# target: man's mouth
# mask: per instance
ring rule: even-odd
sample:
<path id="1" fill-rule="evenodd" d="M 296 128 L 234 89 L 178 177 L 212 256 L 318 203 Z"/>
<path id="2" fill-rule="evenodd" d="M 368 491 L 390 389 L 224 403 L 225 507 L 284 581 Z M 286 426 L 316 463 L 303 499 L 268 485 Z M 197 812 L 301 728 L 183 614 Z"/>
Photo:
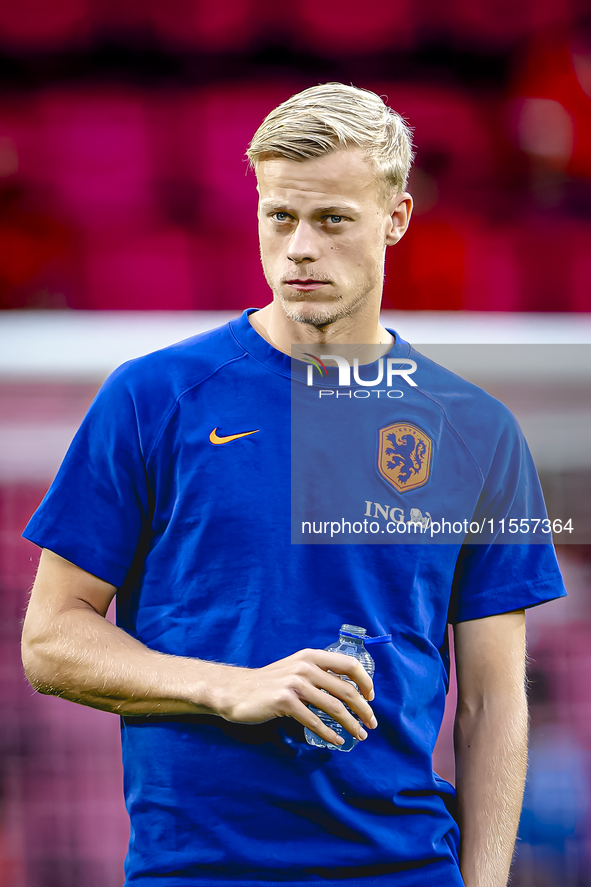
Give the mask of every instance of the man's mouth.
<path id="1" fill-rule="evenodd" d="M 299 291 L 304 292 L 312 291 L 327 285 L 330 281 L 323 281 L 316 279 L 293 279 L 285 281 L 285 284 Z"/>

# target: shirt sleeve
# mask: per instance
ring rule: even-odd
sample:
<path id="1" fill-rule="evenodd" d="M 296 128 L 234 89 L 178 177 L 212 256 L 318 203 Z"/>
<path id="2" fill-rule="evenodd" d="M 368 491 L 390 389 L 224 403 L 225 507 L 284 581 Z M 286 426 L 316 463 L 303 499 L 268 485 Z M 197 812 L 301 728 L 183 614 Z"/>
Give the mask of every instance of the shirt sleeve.
<path id="1" fill-rule="evenodd" d="M 449 615 L 449 621 L 453 623 L 476 619 L 520 609 L 526 609 L 567 594 L 558 564 L 553 544 L 465 545 L 462 549 L 455 571 Z"/>
<path id="2" fill-rule="evenodd" d="M 474 530 L 478 524 L 479 532 L 467 537 L 459 555 L 454 576 L 449 618 L 451 622 L 460 622 L 530 607 L 566 595 L 552 540 L 551 529 L 538 476 L 528 445 L 516 420 L 509 411 L 504 410 L 500 429 L 478 504 L 473 516 Z"/>
<path id="3" fill-rule="evenodd" d="M 116 371 L 105 383 L 97 395 L 71 445 L 52 485 L 22 535 L 41 547 L 49 549 L 90 573 L 117 587 L 122 585 L 131 566 L 142 535 L 150 531 L 152 498 L 148 480 L 143 444 L 133 390 L 127 364 Z"/>

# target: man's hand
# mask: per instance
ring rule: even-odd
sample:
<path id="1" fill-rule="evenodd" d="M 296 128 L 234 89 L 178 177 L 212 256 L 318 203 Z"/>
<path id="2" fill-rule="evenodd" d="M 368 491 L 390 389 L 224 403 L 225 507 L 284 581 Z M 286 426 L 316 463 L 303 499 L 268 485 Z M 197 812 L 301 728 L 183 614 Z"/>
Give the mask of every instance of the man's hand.
<path id="1" fill-rule="evenodd" d="M 326 712 L 356 738 L 365 739 L 368 735 L 354 716 L 346 710 L 345 703 L 372 730 L 378 725 L 367 699 L 373 699 L 373 682 L 361 664 L 352 657 L 343 654 L 314 649 L 306 649 L 259 669 L 229 668 L 222 665 L 219 682 L 213 690 L 212 709 L 229 721 L 244 723 L 261 723 L 276 717 L 290 716 L 330 743 L 340 745 L 345 741 L 328 727 L 308 707 L 308 703 Z M 359 693 L 352 684 L 339 678 L 342 673 L 359 687 Z"/>
<path id="2" fill-rule="evenodd" d="M 259 669 L 239 668 L 187 657 L 166 655 L 150 649 L 104 619 L 116 588 L 51 552 L 43 550 L 23 630 L 22 651 L 27 678 L 38 691 L 122 715 L 216 714 L 232 722 L 254 724 L 285 716 L 292 717 L 334 745 L 342 742 L 308 707 L 308 703 L 328 713 L 356 738 L 365 739 L 366 733 L 346 705 L 371 729 L 377 725 L 367 699 L 373 698 L 373 682 L 360 663 L 352 657 L 322 650 L 304 650 Z M 339 678 L 339 674 L 346 676 L 361 689 Z"/>

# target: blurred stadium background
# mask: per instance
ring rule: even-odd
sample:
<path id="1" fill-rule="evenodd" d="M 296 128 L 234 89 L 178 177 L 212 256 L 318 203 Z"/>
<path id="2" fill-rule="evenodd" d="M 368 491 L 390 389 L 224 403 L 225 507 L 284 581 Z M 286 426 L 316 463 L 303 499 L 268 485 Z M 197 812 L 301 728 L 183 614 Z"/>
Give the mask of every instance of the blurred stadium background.
<path id="1" fill-rule="evenodd" d="M 530 613 L 532 755 L 513 883 L 516 887 L 580 887 L 591 884 L 590 794 L 591 780 L 591 408 L 591 14 L 584 0 L 451 0 L 446 4 L 405 0 L 325 1 L 211 0 L 23 0 L 0 3 L 0 705 L 0 887 L 118 887 L 128 831 L 122 800 L 117 718 L 33 694 L 23 678 L 18 652 L 20 625 L 38 554 L 18 535 L 47 487 L 79 421 L 105 375 L 121 361 L 215 325 L 242 310 L 268 301 L 256 241 L 254 181 L 242 154 L 264 114 L 290 94 L 319 82 L 339 80 L 378 91 L 414 126 L 418 157 L 409 186 L 417 205 L 409 234 L 388 256 L 384 304 L 390 324 L 419 346 L 440 348 L 438 357 L 504 399 L 519 416 L 536 457 L 552 516 L 575 521 L 575 537 L 556 536 L 571 598 Z M 440 773 L 453 780 L 451 738 L 452 693 L 435 762 Z"/>

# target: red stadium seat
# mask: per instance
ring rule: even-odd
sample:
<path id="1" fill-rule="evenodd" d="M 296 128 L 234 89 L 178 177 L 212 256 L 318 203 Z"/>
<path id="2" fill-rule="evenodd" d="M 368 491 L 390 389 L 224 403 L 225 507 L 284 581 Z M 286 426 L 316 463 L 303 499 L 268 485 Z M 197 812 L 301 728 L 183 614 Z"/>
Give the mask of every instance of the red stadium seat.
<path id="1" fill-rule="evenodd" d="M 483 49 L 506 48 L 522 40 L 538 30 L 546 28 L 552 31 L 570 23 L 576 12 L 576 0 L 521 0 L 517 3 L 512 3 L 507 0 L 482 0 L 476 3 L 471 0 L 452 0 L 444 5 L 431 3 L 422 7 L 420 13 L 426 26 L 433 26 L 432 16 L 435 16 L 437 31 L 453 35 L 456 45 L 468 46 L 472 49 Z"/>
<path id="2" fill-rule="evenodd" d="M 91 13 L 93 30 L 100 36 L 108 36 L 114 34 L 126 37 L 132 46 L 136 35 L 145 35 L 148 19 L 145 0 L 102 0 L 92 3 Z"/>
<path id="3" fill-rule="evenodd" d="M 197 275 L 198 307 L 222 310 L 240 310 L 250 307 L 262 307 L 270 301 L 272 296 L 263 274 L 259 253 L 259 247 L 256 226 L 256 217 L 248 224 L 248 218 L 241 232 L 227 227 L 210 230 L 209 249 L 206 259 L 208 273 L 213 279 L 211 292 L 215 294 L 215 303 L 211 303 L 210 299 L 204 304 L 205 295 L 201 275 Z"/>
<path id="4" fill-rule="evenodd" d="M 514 277 L 511 248 L 498 233 L 488 241 L 483 231 L 485 224 L 481 217 L 487 205 L 487 191 L 495 181 L 496 151 L 488 109 L 483 108 L 458 88 L 382 83 L 370 87 L 386 98 L 387 103 L 400 113 L 414 130 L 417 157 L 408 188 L 417 200 L 417 207 L 408 232 L 401 244 L 388 249 L 384 307 L 424 310 L 510 310 L 515 307 L 515 286 L 506 287 L 507 277 Z M 497 278 L 505 282 L 503 288 L 492 284 Z"/>
<path id="5" fill-rule="evenodd" d="M 0 44 L 17 48 L 37 50 L 54 49 L 84 41 L 88 35 L 90 27 L 89 8 L 89 0 L 59 0 L 59 2 L 47 2 L 47 0 L 21 0 L 15 3 L 0 3 Z"/>
<path id="6" fill-rule="evenodd" d="M 587 41 L 588 45 L 580 45 L 576 39 L 568 40 L 564 38 L 547 41 L 534 41 L 527 52 L 522 68 L 516 79 L 512 92 L 517 101 L 518 122 L 516 135 L 525 151 L 544 160 L 544 143 L 536 152 L 535 136 L 543 137 L 545 128 L 552 132 L 563 117 L 563 125 L 571 131 L 565 136 L 569 143 L 564 158 L 546 157 L 549 164 L 562 169 L 570 175 L 591 178 L 591 45 L 591 37 Z M 524 126 L 532 115 L 526 116 L 533 101 L 538 103 L 532 107 L 539 112 L 530 125 L 538 124 L 528 140 Z M 544 107 L 547 112 L 547 123 L 544 127 Z"/>
<path id="7" fill-rule="evenodd" d="M 169 0 L 165 4 L 158 0 L 148 0 L 143 4 L 147 18 L 151 21 L 159 39 L 178 47 L 191 47 L 209 52 L 235 50 L 247 46 L 253 37 L 264 24 L 264 19 L 257 15 L 254 0 L 229 0 L 219 3 L 190 0 Z"/>
<path id="8" fill-rule="evenodd" d="M 591 312 L 591 225 L 587 222 L 580 222 L 576 231 L 573 235 L 573 252 L 571 286 L 570 290 L 572 310 L 580 312 Z"/>
<path id="9" fill-rule="evenodd" d="M 65 211 L 83 228 L 99 228 L 115 224 L 124 225 L 146 219 L 154 211 L 150 186 L 151 167 L 146 116 L 142 100 L 132 93 L 100 92 L 79 92 L 73 91 L 50 91 L 40 99 L 48 173 Z"/>
<path id="10" fill-rule="evenodd" d="M 519 267 L 517 248 L 511 227 L 504 224 L 493 224 L 483 219 L 474 219 L 466 233 L 465 285 L 462 300 L 462 309 L 469 311 L 522 311 L 522 295 L 520 286 Z"/>
<path id="11" fill-rule="evenodd" d="M 523 310 L 523 291 L 522 268 L 519 260 L 515 229 L 507 224 L 493 224 L 480 216 L 467 214 L 456 206 L 451 214 L 446 212 L 444 207 L 438 207 L 430 212 L 413 216 L 407 233 L 401 243 L 388 249 L 383 307 L 391 309 L 422 310 L 512 311 Z"/>
<path id="12" fill-rule="evenodd" d="M 412 4 L 407 0 L 392 0 L 386 3 L 381 0 L 366 0 L 362 4 L 356 0 L 323 0 L 322 4 L 314 0 L 294 0 L 286 9 L 292 29 L 294 20 L 303 45 L 307 49 L 312 49 L 324 56 L 333 56 L 345 51 L 350 54 L 365 54 L 387 49 L 394 51 L 411 44 L 413 27 Z"/>
<path id="13" fill-rule="evenodd" d="M 0 109 L 0 176 L 5 182 L 10 179 L 16 181 L 47 182 L 46 164 L 47 158 L 43 139 L 40 135 L 40 122 L 37 110 L 37 102 L 35 97 L 28 97 L 25 101 L 21 96 L 9 98 L 4 95 Z"/>
<path id="14" fill-rule="evenodd" d="M 588 255 L 585 251 L 591 244 L 588 225 L 583 226 L 578 222 L 556 213 L 550 227 L 546 211 L 523 219 L 512 228 L 519 267 L 519 284 L 521 295 L 520 311 L 557 311 L 589 310 L 591 299 L 591 283 L 581 278 L 581 273 L 589 269 Z"/>
<path id="15" fill-rule="evenodd" d="M 203 194 L 204 224 L 209 225 L 214 219 L 237 232 L 243 224 L 253 224 L 257 200 L 254 177 L 248 170 L 245 152 L 252 137 L 265 116 L 278 104 L 302 87 L 281 82 L 272 86 L 232 84 L 208 88 L 199 97 L 189 96 L 183 113 L 181 125 L 184 132 L 184 165 L 192 179 L 199 184 Z M 250 213 L 245 220 L 244 212 Z"/>
<path id="16" fill-rule="evenodd" d="M 85 285 L 79 302 L 71 307 L 110 310 L 189 310 L 197 308 L 194 264 L 196 260 L 196 246 L 185 232 L 179 229 L 163 229 L 142 235 L 120 237 L 108 235 L 94 235 L 88 238 L 84 259 Z M 204 290 L 209 286 L 209 267 L 203 260 L 199 270 Z"/>
<path id="17" fill-rule="evenodd" d="M 390 247 L 387 251 L 387 259 L 383 303 L 383 309 L 414 310 L 458 310 L 462 307 L 466 273 L 466 250 L 465 239 L 458 230 L 457 219 L 452 223 L 444 217 L 437 216 L 430 218 L 417 217 L 412 220 L 406 235 L 400 243 Z"/>
<path id="18" fill-rule="evenodd" d="M 256 180 L 247 163 L 244 153 L 257 128 L 270 110 L 302 87 L 298 84 L 280 83 L 265 88 L 235 84 L 208 89 L 199 96 L 189 96 L 178 126 L 184 134 L 182 163 L 198 192 L 198 212 L 195 221 L 197 229 L 209 239 L 219 308 L 240 308 L 265 305 L 270 295 L 261 270 L 257 237 L 256 209 L 257 203 Z"/>
<path id="19" fill-rule="evenodd" d="M 451 199 L 457 204 L 464 202 L 483 204 L 481 197 L 474 199 L 477 192 L 488 189 L 495 178 L 497 149 L 495 143 L 494 118 L 487 104 L 477 102 L 457 87 L 427 86 L 414 84 L 377 82 L 369 84 L 370 88 L 382 96 L 387 103 L 403 116 L 413 130 L 416 147 L 415 167 L 424 171 L 436 181 L 439 200 L 445 203 Z"/>

